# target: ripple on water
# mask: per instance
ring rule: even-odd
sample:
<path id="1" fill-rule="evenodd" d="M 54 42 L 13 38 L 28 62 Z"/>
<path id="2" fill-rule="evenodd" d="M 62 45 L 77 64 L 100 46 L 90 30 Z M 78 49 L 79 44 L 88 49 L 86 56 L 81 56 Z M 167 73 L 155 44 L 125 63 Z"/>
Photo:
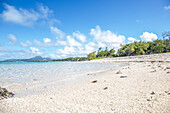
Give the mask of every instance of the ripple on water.
<path id="1" fill-rule="evenodd" d="M 89 63 L 77 62 L 37 62 L 39 63 L 35 62 L 33 63 L 31 62 L 16 62 L 12 63 L 0 63 L 0 86 L 2 86 L 5 84 L 12 84 L 17 83 L 15 84 L 20 84 L 23 86 L 27 84 L 30 84 L 35 83 L 33 84 L 43 83 L 47 82 L 60 80 L 65 79 L 72 77 L 76 76 L 74 75 L 79 75 L 84 73 L 93 72 L 111 69 L 119 67 L 124 65 L 126 64 L 114 63 L 93 63 L 87 62 Z"/>

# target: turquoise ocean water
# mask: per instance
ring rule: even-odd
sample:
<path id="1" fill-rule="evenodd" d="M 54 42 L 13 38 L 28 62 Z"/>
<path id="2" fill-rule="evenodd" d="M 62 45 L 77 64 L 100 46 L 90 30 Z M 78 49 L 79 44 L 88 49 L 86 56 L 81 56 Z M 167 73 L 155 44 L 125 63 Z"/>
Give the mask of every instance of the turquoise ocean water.
<path id="1" fill-rule="evenodd" d="M 0 86 L 3 86 L 9 84 L 18 84 L 23 85 L 35 83 L 35 81 L 40 83 L 47 82 L 59 81 L 59 80 L 71 78 L 75 77 L 78 75 L 87 75 L 87 73 L 92 73 L 100 71 L 108 70 L 109 69 L 113 69 L 121 66 L 125 64 L 115 63 L 99 63 L 81 62 L 1 62 L 0 65 Z"/>

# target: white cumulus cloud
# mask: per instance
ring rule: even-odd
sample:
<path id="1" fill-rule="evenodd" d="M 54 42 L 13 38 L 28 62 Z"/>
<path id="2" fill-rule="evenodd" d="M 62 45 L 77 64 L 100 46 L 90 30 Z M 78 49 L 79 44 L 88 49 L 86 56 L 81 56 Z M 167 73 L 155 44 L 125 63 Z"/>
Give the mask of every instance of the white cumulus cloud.
<path id="1" fill-rule="evenodd" d="M 101 42 L 98 42 L 97 45 L 98 48 L 102 47 L 102 48 L 106 46 L 107 45 Z"/>
<path id="2" fill-rule="evenodd" d="M 39 3 L 38 8 L 41 14 L 42 18 L 46 18 L 47 19 L 50 15 L 51 14 L 54 12 L 48 8 L 49 7 L 42 5 L 44 4 L 40 4 Z"/>
<path id="3" fill-rule="evenodd" d="M 36 11 L 32 9 L 30 10 L 28 10 L 21 8 L 18 9 L 13 6 L 6 4 L 4 4 L 5 9 L 0 16 L 4 21 L 11 22 L 22 25 L 27 26 L 31 26 L 36 22 L 41 19 L 47 19 L 49 14 L 53 12 L 50 10 L 49 9 L 47 6 L 40 5 L 38 10 L 40 11 Z"/>
<path id="4" fill-rule="evenodd" d="M 10 41 L 8 42 L 12 45 L 16 45 L 18 43 L 16 38 L 13 34 L 9 34 L 7 37 Z"/>
<path id="5" fill-rule="evenodd" d="M 44 38 L 43 41 L 44 42 L 37 41 L 39 40 L 34 40 L 34 44 L 35 46 L 48 47 L 56 46 L 56 45 L 52 40 L 48 38 Z"/>
<path id="6" fill-rule="evenodd" d="M 62 41 L 62 39 L 60 42 L 60 40 L 56 42 L 56 46 L 66 46 L 67 44 L 67 42 L 66 41 Z"/>
<path id="7" fill-rule="evenodd" d="M 149 41 L 153 41 L 157 39 L 158 39 L 158 38 L 156 34 L 147 32 L 143 32 L 142 36 L 141 34 L 140 37 L 142 40 L 143 41 L 147 41 L 145 42 Z"/>
<path id="8" fill-rule="evenodd" d="M 78 42 L 72 37 L 68 35 L 66 38 L 69 45 L 70 46 L 83 46 Z"/>
<path id="9" fill-rule="evenodd" d="M 49 57 L 53 59 L 60 58 L 62 58 L 58 55 L 54 54 L 49 54 Z"/>
<path id="10" fill-rule="evenodd" d="M 50 29 L 53 34 L 56 35 L 56 39 L 63 39 L 64 38 L 66 34 L 62 31 L 56 27 L 51 26 Z"/>
<path id="11" fill-rule="evenodd" d="M 166 10 L 170 10 L 170 4 L 169 6 L 165 6 L 164 9 Z"/>
<path id="12" fill-rule="evenodd" d="M 85 50 L 83 49 L 85 48 L 80 47 L 66 46 L 62 49 L 58 49 L 56 52 L 59 56 L 64 57 L 77 57 L 80 56 L 78 57 L 82 56 L 86 56 L 87 54 Z"/>
<path id="13" fill-rule="evenodd" d="M 96 44 L 92 42 L 89 42 L 89 43 L 85 45 L 85 49 L 87 54 L 88 54 L 94 51 L 96 46 Z"/>
<path id="14" fill-rule="evenodd" d="M 47 38 L 43 38 L 44 43 L 50 43 L 51 41 L 51 39 Z"/>
<path id="15" fill-rule="evenodd" d="M 78 31 L 77 32 L 73 32 L 73 36 L 75 37 L 82 42 L 86 42 L 86 36 L 82 34 Z"/>
<path id="16" fill-rule="evenodd" d="M 38 48 L 30 47 L 31 52 L 36 55 L 41 55 L 42 54 Z"/>
<path id="17" fill-rule="evenodd" d="M 97 42 L 99 46 L 103 47 L 108 46 L 106 47 L 110 46 L 108 47 L 113 46 L 110 48 L 113 48 L 115 44 L 117 45 L 124 44 L 125 38 L 125 36 L 121 35 L 117 35 L 113 33 L 109 30 L 103 31 L 101 30 L 100 26 L 96 26 L 96 27 L 95 29 L 91 29 L 91 32 L 90 33 L 94 38 Z M 116 47 L 117 49 L 117 46 Z"/>
<path id="18" fill-rule="evenodd" d="M 132 37 L 128 37 L 128 43 L 138 42 L 140 41 Z"/>
<path id="19" fill-rule="evenodd" d="M 65 46 L 64 49 L 59 49 L 58 48 L 57 53 L 67 55 L 74 54 L 76 52 L 74 48 L 75 47 L 70 46 L 72 47 Z"/>

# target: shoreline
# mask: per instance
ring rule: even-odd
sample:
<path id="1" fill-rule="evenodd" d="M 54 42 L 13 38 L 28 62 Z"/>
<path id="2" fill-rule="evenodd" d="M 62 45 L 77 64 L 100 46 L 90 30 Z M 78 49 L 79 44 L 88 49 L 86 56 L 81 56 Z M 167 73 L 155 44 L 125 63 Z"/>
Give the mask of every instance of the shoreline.
<path id="1" fill-rule="evenodd" d="M 108 69 L 105 68 L 101 70 L 81 71 L 83 72 L 79 73 L 68 75 L 65 77 L 58 79 L 54 79 L 56 78 L 52 79 L 47 77 L 46 76 L 47 80 L 43 80 L 36 78 L 36 76 L 29 80 L 31 80 L 31 81 L 23 83 L 17 82 L 19 81 L 12 83 L 7 83 L 1 84 L 1 87 L 4 87 L 17 94 L 17 95 L 14 96 L 17 97 L 18 93 L 18 92 L 22 92 L 23 91 L 24 93 L 24 89 L 27 93 L 29 89 L 31 89 L 29 90 L 35 89 L 39 87 L 51 85 L 53 84 L 62 86 L 61 85 L 61 84 L 70 83 L 75 80 L 77 80 L 82 79 L 82 80 L 91 76 L 92 75 L 97 75 L 95 74 L 106 72 L 110 70 L 111 69 L 116 69 L 125 65 L 127 65 L 127 63 L 117 63 L 112 65 L 112 63 L 110 63 L 108 64 L 113 66 L 111 68 L 110 65 Z M 86 65 L 88 64 L 90 65 L 95 63 L 92 62 L 72 62 L 75 63 L 86 63 Z M 100 63 L 101 65 L 101 62 L 96 62 L 96 63 Z M 5 79 L 7 80 L 8 78 L 6 77 Z M 103 65 L 106 66 L 106 65 L 107 64 Z M 2 78 L 3 80 L 3 77 Z"/>
<path id="2" fill-rule="evenodd" d="M 0 100 L 0 112 L 17 112 L 17 113 L 26 111 L 30 113 L 33 112 L 73 112 L 71 113 L 78 112 L 169 112 L 170 110 L 169 106 L 170 92 L 170 68 L 169 70 L 170 64 L 169 62 L 151 62 L 153 58 L 150 59 L 150 61 L 146 62 L 148 59 L 142 56 L 143 62 L 134 62 L 130 59 L 119 59 L 129 63 L 129 65 L 108 71 L 104 72 L 96 73 L 87 75 L 87 77 L 81 79 L 77 79 L 77 78 L 70 83 L 63 84 L 61 87 L 54 84 L 50 86 L 42 87 L 42 89 L 36 89 L 40 94 L 36 94 L 19 98 L 18 97 L 10 98 L 4 100 Z M 160 57 L 156 56 L 154 60 L 158 61 L 164 59 L 164 61 L 170 61 L 169 54 L 165 54 Z M 102 59 L 95 61 L 90 62 L 114 62 L 114 59 Z M 136 58 L 131 59 L 136 60 Z M 93 81 L 97 81 L 93 83 Z"/>

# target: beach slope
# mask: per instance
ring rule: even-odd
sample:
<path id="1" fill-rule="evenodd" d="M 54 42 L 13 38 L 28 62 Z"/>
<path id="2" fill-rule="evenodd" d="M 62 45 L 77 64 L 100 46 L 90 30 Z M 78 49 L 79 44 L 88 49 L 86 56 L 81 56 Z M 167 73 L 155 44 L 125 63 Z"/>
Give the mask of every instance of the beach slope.
<path id="1" fill-rule="evenodd" d="M 154 55 L 146 55 L 130 57 L 115 58 L 109 59 L 94 60 L 90 62 L 105 62 L 103 63 L 112 62 L 123 62 L 128 63 L 128 66 L 121 67 L 117 69 L 110 69 L 109 71 L 97 73 L 87 74 L 88 77 L 84 79 L 74 79 L 73 82 L 63 84 L 62 86 L 52 85 L 46 86 L 41 88 L 33 89 L 41 92 L 39 93 L 25 96 L 21 97 L 16 97 L 0 100 L 0 112 L 5 113 L 34 113 L 32 112 L 41 113 L 45 112 L 52 113 L 62 113 L 69 112 L 73 113 L 82 112 L 82 113 L 89 112 L 93 113 L 102 112 L 150 112 L 170 112 L 170 62 L 170 54 L 158 54 Z"/>

